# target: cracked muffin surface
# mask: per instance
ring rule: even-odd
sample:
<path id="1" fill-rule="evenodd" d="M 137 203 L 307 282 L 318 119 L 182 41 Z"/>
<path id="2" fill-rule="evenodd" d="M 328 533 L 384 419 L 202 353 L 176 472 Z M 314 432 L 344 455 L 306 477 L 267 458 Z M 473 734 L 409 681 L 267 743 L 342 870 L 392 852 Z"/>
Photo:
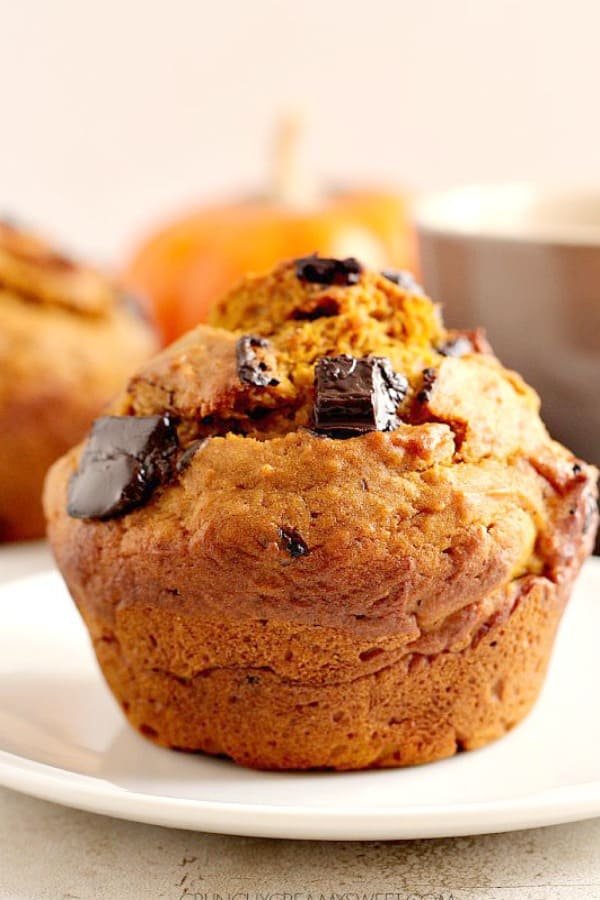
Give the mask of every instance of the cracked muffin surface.
<path id="1" fill-rule="evenodd" d="M 89 629 L 103 673 L 130 721 L 145 735 L 168 747 L 226 755 L 241 763 L 264 768 L 353 768 L 418 764 L 485 744 L 513 727 L 529 710 L 541 687 L 555 632 L 577 571 L 591 548 L 597 523 L 595 471 L 549 437 L 539 416 L 539 399 L 518 375 L 501 367 L 481 332 L 447 332 L 436 307 L 405 274 L 367 272 L 356 261 L 309 258 L 282 264 L 266 276 L 247 278 L 215 307 L 211 325 L 199 327 L 138 369 L 83 448 L 76 448 L 56 464 L 47 481 L 45 501 L 51 542 L 60 568 Z"/>
<path id="2" fill-rule="evenodd" d="M 34 235 L 5 222 L 0 222 L 0 541 L 43 537 L 45 528 L 41 499 L 44 477 L 50 465 L 85 435 L 94 417 L 121 386 L 127 375 L 156 349 L 155 335 L 146 321 L 141 318 L 132 298 L 126 297 L 99 271 L 72 261 Z"/>

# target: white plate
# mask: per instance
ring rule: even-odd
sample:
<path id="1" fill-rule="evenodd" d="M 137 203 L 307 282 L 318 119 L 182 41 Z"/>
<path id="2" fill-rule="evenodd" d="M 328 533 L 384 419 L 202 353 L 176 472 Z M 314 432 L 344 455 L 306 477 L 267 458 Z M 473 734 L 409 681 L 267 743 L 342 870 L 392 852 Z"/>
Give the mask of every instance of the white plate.
<path id="1" fill-rule="evenodd" d="M 52 556 L 47 541 L 34 541 L 0 544 L 0 583 L 49 569 L 53 566 Z"/>
<path id="2" fill-rule="evenodd" d="M 148 743 L 127 726 L 99 674 L 83 627 L 58 574 L 49 572 L 0 586 L 0 783 L 24 792 L 79 808 L 150 823 L 231 834 L 320 839 L 385 839 L 461 835 L 531 827 L 600 815 L 600 718 L 597 713 L 600 678 L 600 560 L 593 560 L 585 568 L 564 621 L 546 688 L 539 704 L 524 724 L 494 745 L 435 764 L 412 769 L 339 774 L 324 773 L 290 774 L 254 772 L 221 760 L 163 750 Z"/>

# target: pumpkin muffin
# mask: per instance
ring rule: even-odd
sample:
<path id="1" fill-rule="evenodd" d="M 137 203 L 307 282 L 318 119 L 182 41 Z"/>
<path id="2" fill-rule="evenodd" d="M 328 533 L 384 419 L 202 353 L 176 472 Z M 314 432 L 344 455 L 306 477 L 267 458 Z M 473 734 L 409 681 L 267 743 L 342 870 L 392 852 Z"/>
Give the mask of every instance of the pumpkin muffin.
<path id="1" fill-rule="evenodd" d="M 540 421 L 538 396 L 494 357 L 481 332 L 447 332 L 437 309 L 407 274 L 367 272 L 357 261 L 310 257 L 283 264 L 266 276 L 247 278 L 215 307 L 211 326 L 198 327 L 139 369 L 87 439 L 54 466 L 47 480 L 45 503 L 55 557 L 89 630 L 103 674 L 133 727 L 162 746 L 226 756 L 248 766 L 270 769 L 355 769 L 424 763 L 484 745 L 509 731 L 529 711 L 541 688 L 556 631 L 576 574 L 592 546 L 597 524 L 596 471 L 551 439 Z"/>
<path id="2" fill-rule="evenodd" d="M 131 301 L 98 272 L 70 261 L 36 237 L 0 221 L 0 541 L 42 537 L 45 527 L 41 498 L 44 477 L 49 466 L 83 436 L 107 399 L 114 395 L 128 374 L 156 349 L 154 334 Z"/>

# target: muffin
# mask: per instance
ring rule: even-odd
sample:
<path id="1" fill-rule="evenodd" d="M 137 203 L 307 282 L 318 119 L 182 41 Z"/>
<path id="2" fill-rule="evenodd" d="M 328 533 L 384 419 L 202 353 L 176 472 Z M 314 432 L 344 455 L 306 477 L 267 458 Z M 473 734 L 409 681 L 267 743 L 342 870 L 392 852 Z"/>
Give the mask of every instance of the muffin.
<path id="1" fill-rule="evenodd" d="M 127 375 L 156 349 L 154 334 L 131 298 L 119 292 L 104 276 L 92 269 L 72 262 L 32 235 L 0 221 L 0 541 L 41 537 L 46 530 L 41 501 L 44 476 L 50 465 L 85 435 L 94 417 L 122 385 Z"/>
<path id="2" fill-rule="evenodd" d="M 355 769 L 424 763 L 484 745 L 509 731 L 529 711 L 541 688 L 559 622 L 578 570 L 590 551 L 597 525 L 596 471 L 550 438 L 539 416 L 539 398 L 516 374 L 501 367 L 481 332 L 446 331 L 437 308 L 406 273 L 366 271 L 357 261 L 310 257 L 283 264 L 265 276 L 247 278 L 215 307 L 211 325 L 198 327 L 140 368 L 88 438 L 55 465 L 47 478 L 45 503 L 54 555 L 87 626 L 105 678 L 133 727 L 163 747 L 227 756 L 244 765 L 266 769 Z"/>

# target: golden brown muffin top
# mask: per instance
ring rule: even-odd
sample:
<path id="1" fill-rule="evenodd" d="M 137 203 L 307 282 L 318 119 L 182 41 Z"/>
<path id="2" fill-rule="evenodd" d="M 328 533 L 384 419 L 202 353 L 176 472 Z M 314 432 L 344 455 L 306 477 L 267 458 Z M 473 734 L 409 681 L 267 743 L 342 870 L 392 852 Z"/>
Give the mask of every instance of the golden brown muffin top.
<path id="1" fill-rule="evenodd" d="M 539 399 L 517 374 L 504 369 L 495 358 L 480 331 L 460 333 L 444 329 L 438 307 L 404 273 L 385 275 L 359 268 L 354 284 L 324 284 L 302 278 L 302 261 L 285 262 L 266 275 L 244 278 L 214 309 L 210 326 L 198 326 L 138 371 L 113 409 L 115 414 L 145 416 L 168 413 L 177 421 L 180 439 L 185 443 L 198 438 L 232 433 L 264 439 L 315 426 L 315 379 L 321 360 L 348 357 L 389 361 L 388 369 L 408 383 L 397 405 L 397 424 L 447 423 L 454 432 L 457 458 L 473 460 L 488 456 L 503 459 L 523 448 L 549 439 L 538 416 Z"/>
<path id="2" fill-rule="evenodd" d="M 489 456 L 500 460 L 549 440 L 538 415 L 539 399 L 518 375 L 503 368 L 493 355 L 481 331 L 457 332 L 444 329 L 439 309 L 405 273 L 380 274 L 359 267 L 352 283 L 323 284 L 303 278 L 303 260 L 283 263 L 266 275 L 244 278 L 214 309 L 211 326 L 198 326 L 145 365 L 132 380 L 111 411 L 118 415 L 152 416 L 168 413 L 176 423 L 180 441 L 185 445 L 199 438 L 232 433 L 264 440 L 302 429 L 315 429 L 315 410 L 318 403 L 319 373 L 323 359 L 381 360 L 388 373 L 405 382 L 405 389 L 396 393 L 396 421 L 364 430 L 393 430 L 397 424 L 447 423 L 454 434 L 456 460 L 473 461 Z M 374 381 L 387 378 L 378 365 Z"/>
<path id="3" fill-rule="evenodd" d="M 70 259 L 39 237 L 6 221 L 0 221 L 0 299 L 7 301 L 16 299 L 61 309 L 76 314 L 101 318 L 111 315 L 115 309 L 126 304 L 134 305 L 133 299 L 124 296 L 106 276 L 98 270 Z"/>

